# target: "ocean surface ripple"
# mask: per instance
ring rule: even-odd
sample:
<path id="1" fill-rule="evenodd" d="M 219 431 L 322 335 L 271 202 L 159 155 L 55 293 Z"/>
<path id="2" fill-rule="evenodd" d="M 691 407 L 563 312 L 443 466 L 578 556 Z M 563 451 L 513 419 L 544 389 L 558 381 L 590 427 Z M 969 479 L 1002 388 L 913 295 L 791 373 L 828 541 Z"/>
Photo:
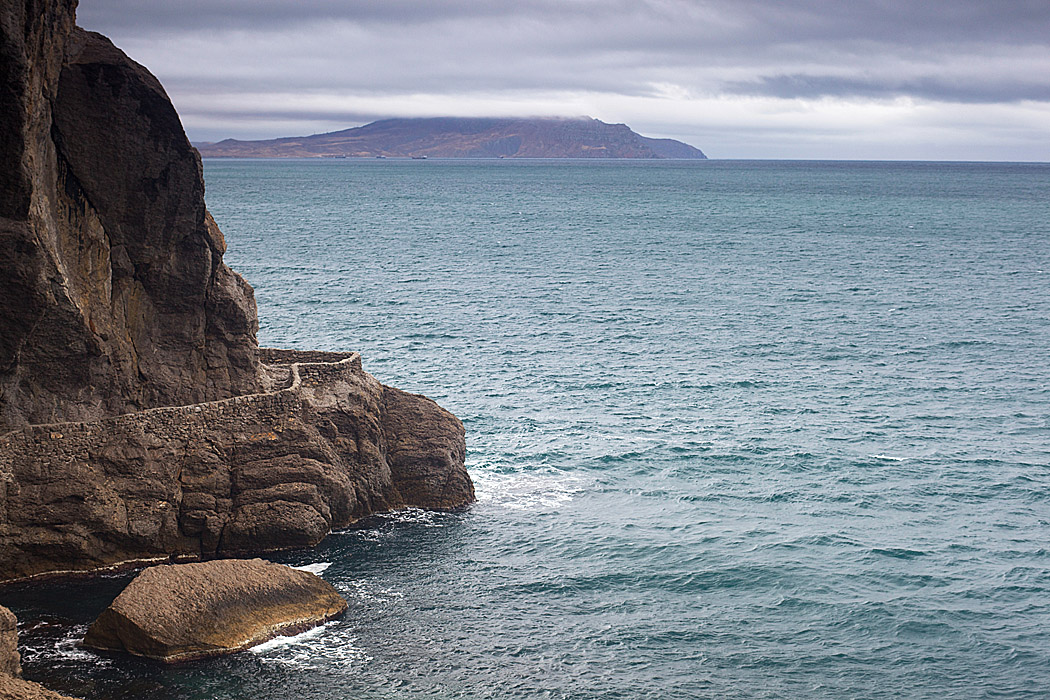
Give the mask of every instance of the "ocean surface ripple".
<path id="1" fill-rule="evenodd" d="M 209 204 L 230 245 L 226 260 L 255 286 L 264 346 L 361 351 L 366 369 L 388 384 L 431 396 L 464 420 L 479 503 L 463 513 L 408 511 L 375 518 L 328 538 L 319 549 L 274 557 L 319 572 L 350 600 L 350 613 L 318 630 L 220 660 L 167 669 L 95 656 L 75 646 L 85 627 L 127 581 L 127 576 L 4 592 L 22 620 L 26 676 L 88 698 L 550 698 L 557 699 L 800 698 L 1046 698 L 1050 683 L 1050 165 L 790 162 L 212 161 L 205 162 Z"/>

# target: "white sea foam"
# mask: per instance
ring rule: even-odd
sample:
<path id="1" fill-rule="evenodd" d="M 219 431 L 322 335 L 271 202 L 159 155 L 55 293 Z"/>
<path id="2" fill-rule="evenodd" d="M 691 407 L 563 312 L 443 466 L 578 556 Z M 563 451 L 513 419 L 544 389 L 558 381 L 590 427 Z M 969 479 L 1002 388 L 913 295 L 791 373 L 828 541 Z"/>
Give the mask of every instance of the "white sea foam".
<path id="1" fill-rule="evenodd" d="M 107 666 L 112 663 L 110 659 L 94 653 L 80 646 L 82 640 L 88 629 L 88 625 L 77 625 L 68 629 L 58 641 L 41 647 L 28 644 L 22 644 L 20 649 L 23 663 L 33 663 L 42 659 L 52 659 L 56 661 L 88 662 L 100 666 Z"/>
<path id="2" fill-rule="evenodd" d="M 322 634 L 325 630 L 326 625 L 320 625 L 307 631 L 294 635 L 285 636 L 281 635 L 255 646 L 250 648 L 250 651 L 257 654 L 264 654 L 280 647 L 289 646 L 300 645 L 305 643 L 309 640 Z"/>
<path id="3" fill-rule="evenodd" d="M 477 469 L 471 471 L 478 501 L 516 510 L 551 510 L 559 508 L 572 501 L 575 495 L 583 489 L 583 480 L 579 477 L 554 468 L 523 472 L 501 473 Z"/>
<path id="4" fill-rule="evenodd" d="M 339 591 L 353 599 L 374 602 L 389 602 L 395 599 L 403 598 L 403 593 L 394 589 L 380 587 L 367 580 L 352 580 L 335 585 Z"/>
<path id="5" fill-rule="evenodd" d="M 371 657 L 354 645 L 355 639 L 349 635 L 349 629 L 344 622 L 334 621 L 293 636 L 279 637 L 250 649 L 264 663 L 294 667 L 298 669 L 315 670 L 320 668 L 343 667 L 362 664 L 371 661 Z"/>
<path id="6" fill-rule="evenodd" d="M 435 512 L 412 507 L 386 513 L 382 517 L 395 522 L 421 524 L 428 527 L 443 527 L 443 521 L 442 514 Z"/>
<path id="7" fill-rule="evenodd" d="M 299 570 L 307 571 L 316 575 L 320 575 L 331 566 L 331 562 L 317 562 L 319 563 L 314 563 L 290 567 Z"/>
<path id="8" fill-rule="evenodd" d="M 889 461 L 900 462 L 905 461 L 906 458 L 895 457 L 881 454 L 873 454 L 869 456 L 872 458 L 885 461 Z"/>

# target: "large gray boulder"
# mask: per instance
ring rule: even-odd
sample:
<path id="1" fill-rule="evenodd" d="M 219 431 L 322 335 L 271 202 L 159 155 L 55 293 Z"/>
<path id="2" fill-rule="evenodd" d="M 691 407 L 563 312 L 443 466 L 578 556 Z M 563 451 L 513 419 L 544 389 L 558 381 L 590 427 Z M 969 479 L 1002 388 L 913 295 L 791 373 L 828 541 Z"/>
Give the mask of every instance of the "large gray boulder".
<path id="1" fill-rule="evenodd" d="M 179 662 L 241 651 L 278 636 L 302 632 L 340 615 L 347 609 L 347 603 L 332 586 L 312 573 L 260 560 L 220 560 L 211 562 L 150 567 L 139 574 L 89 628 L 83 643 L 88 648 L 124 652 L 164 662 Z"/>

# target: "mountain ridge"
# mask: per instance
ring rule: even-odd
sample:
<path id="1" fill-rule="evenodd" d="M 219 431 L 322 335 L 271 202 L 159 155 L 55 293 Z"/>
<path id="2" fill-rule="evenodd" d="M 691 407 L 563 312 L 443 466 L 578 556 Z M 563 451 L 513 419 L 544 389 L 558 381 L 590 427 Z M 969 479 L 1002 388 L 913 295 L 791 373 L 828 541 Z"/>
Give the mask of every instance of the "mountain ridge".
<path id="1" fill-rule="evenodd" d="M 567 118 L 549 118 L 434 117 L 430 118 L 395 118 L 376 121 L 362 126 L 308 136 L 249 141 L 229 139 L 213 143 L 195 144 L 203 157 L 290 158 L 314 157 L 497 158 L 576 158 L 707 159 L 702 151 L 681 141 L 644 137 L 623 124 L 609 124 L 589 117 Z"/>

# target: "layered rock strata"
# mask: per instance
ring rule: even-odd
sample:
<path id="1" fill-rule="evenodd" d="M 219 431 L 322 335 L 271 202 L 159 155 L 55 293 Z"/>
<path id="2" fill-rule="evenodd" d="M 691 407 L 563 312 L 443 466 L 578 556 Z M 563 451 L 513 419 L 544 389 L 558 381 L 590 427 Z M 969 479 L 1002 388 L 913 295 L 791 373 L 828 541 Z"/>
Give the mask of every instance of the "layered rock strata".
<path id="1" fill-rule="evenodd" d="M 75 0 L 0 0 L 0 270 L 0 581 L 170 558 L 206 558 L 315 544 L 329 531 L 374 512 L 407 506 L 452 509 L 473 501 L 473 489 L 464 467 L 463 425 L 430 400 L 382 385 L 363 370 L 356 354 L 259 351 L 253 289 L 222 262 L 225 241 L 205 207 L 201 164 L 159 82 L 103 37 L 74 27 Z"/>
<path id="2" fill-rule="evenodd" d="M 250 560 L 223 560 L 194 564 L 164 565 L 147 568 L 135 578 L 90 627 L 83 642 L 84 646 L 100 650 L 125 652 L 164 662 L 181 662 L 240 651 L 278 636 L 299 633 L 339 616 L 347 609 L 347 603 L 332 586 L 314 574 L 258 559 Z"/>
<path id="3" fill-rule="evenodd" d="M 332 529 L 343 527 L 371 513 L 409 506 L 451 510 L 473 499 L 473 488 L 464 469 L 464 434 L 461 422 L 428 398 L 385 387 L 363 370 L 357 353 L 301 353 L 271 350 L 262 352 L 274 390 L 207 403 L 154 409 L 97 421 L 31 426 L 0 436 L 0 567 L 4 578 L 23 578 L 42 574 L 91 570 L 172 557 L 194 559 L 315 545 Z M 293 362 L 302 356 L 329 362 Z"/>

